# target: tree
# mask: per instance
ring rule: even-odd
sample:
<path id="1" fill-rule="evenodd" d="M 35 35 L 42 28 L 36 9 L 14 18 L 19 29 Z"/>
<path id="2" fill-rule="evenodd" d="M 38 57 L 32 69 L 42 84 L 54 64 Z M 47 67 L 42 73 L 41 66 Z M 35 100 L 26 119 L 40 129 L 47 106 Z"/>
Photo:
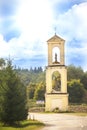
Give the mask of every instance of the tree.
<path id="1" fill-rule="evenodd" d="M 27 88 L 27 93 L 28 99 L 33 99 L 34 97 L 34 93 L 36 88 L 36 84 L 34 83 L 30 83 L 28 87 Z"/>
<path id="2" fill-rule="evenodd" d="M 2 58 L 0 58 L 0 68 L 2 69 L 4 65 L 5 67 L 5 63 L 6 64 L 4 59 Z"/>
<path id="3" fill-rule="evenodd" d="M 83 99 L 82 101 L 84 101 L 82 102 L 87 104 L 87 90 L 85 89 Z"/>
<path id="4" fill-rule="evenodd" d="M 69 82 L 71 79 L 81 79 L 84 73 L 81 67 L 76 67 L 73 65 L 69 65 L 67 69 L 67 77 Z"/>
<path id="5" fill-rule="evenodd" d="M 79 81 L 81 80 L 72 79 L 74 80 L 69 81 L 68 84 L 68 89 L 69 97 L 69 101 L 72 103 L 81 103 L 83 99 L 84 93 L 84 89 L 83 84 Z"/>
<path id="6" fill-rule="evenodd" d="M 7 65 L 5 69 L 4 70 L 3 69 L 1 73 L 3 74 L 3 78 L 0 77 L 0 84 L 1 82 L 0 86 L 1 90 L 0 93 L 1 91 L 1 96 L 0 100 L 1 102 L 0 113 L 1 117 L 0 120 L 6 124 L 12 125 L 17 122 L 24 120 L 27 118 L 27 114 L 26 101 L 26 89 L 24 85 L 23 85 L 18 77 L 14 71 L 13 68 L 11 60 L 8 60 L 7 63 Z"/>
<path id="7" fill-rule="evenodd" d="M 42 81 L 41 83 L 37 84 L 37 88 L 35 89 L 34 98 L 37 100 L 44 100 L 45 96 L 45 85 Z"/>
<path id="8" fill-rule="evenodd" d="M 87 73 L 86 71 L 81 79 L 82 84 L 83 83 L 85 89 L 87 90 Z"/>

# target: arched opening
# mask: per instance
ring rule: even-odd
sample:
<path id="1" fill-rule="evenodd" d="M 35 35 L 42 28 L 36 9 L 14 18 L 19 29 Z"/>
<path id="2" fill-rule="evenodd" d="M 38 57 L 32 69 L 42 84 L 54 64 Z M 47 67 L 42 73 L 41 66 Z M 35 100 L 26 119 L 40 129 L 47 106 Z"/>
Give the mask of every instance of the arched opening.
<path id="1" fill-rule="evenodd" d="M 55 63 L 59 63 L 60 61 L 60 49 L 58 47 L 54 47 L 52 51 L 52 62 Z"/>
<path id="2" fill-rule="evenodd" d="M 52 92 L 57 92 L 61 91 L 61 76 L 59 72 L 58 71 L 54 71 L 52 75 Z"/>

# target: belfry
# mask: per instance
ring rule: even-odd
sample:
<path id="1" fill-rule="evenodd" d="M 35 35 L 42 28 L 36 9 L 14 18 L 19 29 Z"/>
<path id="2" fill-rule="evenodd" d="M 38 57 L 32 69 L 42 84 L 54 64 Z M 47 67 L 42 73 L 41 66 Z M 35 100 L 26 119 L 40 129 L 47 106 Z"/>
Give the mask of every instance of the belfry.
<path id="1" fill-rule="evenodd" d="M 48 47 L 48 66 L 46 68 L 46 86 L 45 103 L 45 111 L 52 111 L 57 108 L 62 111 L 66 111 L 68 108 L 68 101 L 67 84 L 67 67 L 65 65 L 65 57 L 64 48 L 65 40 L 64 40 L 55 34 L 54 36 L 47 41 Z"/>

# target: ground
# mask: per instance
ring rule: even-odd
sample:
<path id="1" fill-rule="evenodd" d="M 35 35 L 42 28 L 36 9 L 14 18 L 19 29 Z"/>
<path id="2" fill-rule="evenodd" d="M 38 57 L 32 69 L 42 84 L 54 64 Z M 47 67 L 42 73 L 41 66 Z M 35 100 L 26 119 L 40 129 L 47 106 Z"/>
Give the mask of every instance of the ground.
<path id="1" fill-rule="evenodd" d="M 37 120 L 41 121 L 47 125 L 43 128 L 41 129 L 44 130 L 87 130 L 87 116 L 79 116 L 68 114 L 54 114 L 56 113 L 52 114 L 54 113 L 49 114 L 45 113 L 46 114 L 36 113 L 30 113 L 29 116 L 30 117 L 33 119 L 37 119 Z"/>

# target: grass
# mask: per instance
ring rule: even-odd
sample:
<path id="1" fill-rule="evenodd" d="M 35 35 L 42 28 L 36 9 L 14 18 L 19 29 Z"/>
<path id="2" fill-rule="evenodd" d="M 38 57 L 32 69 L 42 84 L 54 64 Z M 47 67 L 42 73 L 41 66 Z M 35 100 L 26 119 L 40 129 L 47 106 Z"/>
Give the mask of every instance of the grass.
<path id="1" fill-rule="evenodd" d="M 82 116 L 87 116 L 87 112 L 72 112 L 68 111 L 66 112 L 63 111 L 59 112 L 41 112 L 44 114 L 56 114 L 54 113 L 59 114 L 65 114 L 69 115 Z"/>
<path id="2" fill-rule="evenodd" d="M 36 120 L 28 120 L 21 122 L 21 125 L 17 126 L 12 126 L 14 127 L 8 126 L 4 126 L 4 125 L 0 123 L 0 130 L 40 130 L 44 125 L 44 124 Z"/>
<path id="3" fill-rule="evenodd" d="M 78 116 L 87 116 L 87 113 L 80 113 L 74 112 L 76 113 L 68 113 L 66 114 L 70 114 Z"/>

